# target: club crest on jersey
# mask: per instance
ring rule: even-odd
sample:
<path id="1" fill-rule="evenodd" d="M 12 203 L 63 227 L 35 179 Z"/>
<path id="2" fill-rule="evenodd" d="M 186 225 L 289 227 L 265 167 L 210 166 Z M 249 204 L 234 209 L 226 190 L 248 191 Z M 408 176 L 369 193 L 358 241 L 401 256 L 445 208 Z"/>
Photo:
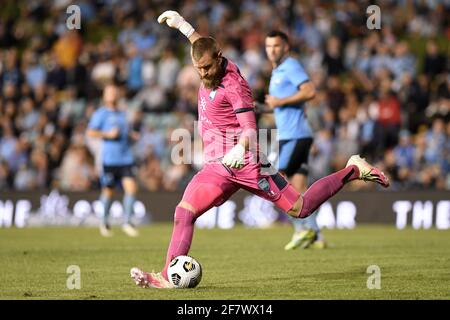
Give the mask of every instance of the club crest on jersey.
<path id="1" fill-rule="evenodd" d="M 213 101 L 217 92 L 217 90 L 213 90 L 209 95 L 209 99 L 212 101 Z"/>

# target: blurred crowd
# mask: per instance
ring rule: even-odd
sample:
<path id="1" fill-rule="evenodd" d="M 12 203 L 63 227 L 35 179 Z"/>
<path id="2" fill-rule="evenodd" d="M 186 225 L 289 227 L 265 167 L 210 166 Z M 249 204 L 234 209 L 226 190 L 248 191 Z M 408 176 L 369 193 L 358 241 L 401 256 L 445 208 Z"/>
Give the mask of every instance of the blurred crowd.
<path id="1" fill-rule="evenodd" d="M 41 1 L 4 0 L 0 14 L 0 183 L 1 189 L 28 190 L 42 188 L 82 191 L 98 187 L 99 163 L 95 160 L 101 143 L 86 138 L 85 132 L 90 116 L 101 104 L 101 92 L 105 84 L 113 81 L 120 84 L 122 95 L 120 105 L 128 111 L 130 125 L 141 133 L 141 139 L 134 145 L 140 186 L 145 190 L 182 190 L 201 165 L 201 145 L 192 140 L 193 163 L 174 163 L 171 156 L 178 141 L 173 141 L 173 132 L 182 127 L 194 136 L 199 78 L 191 65 L 188 42 L 179 32 L 157 23 L 157 15 L 168 9 L 177 10 L 203 35 L 213 35 L 222 46 L 224 56 L 234 60 L 250 84 L 257 102 L 264 102 L 271 70 L 264 51 L 264 37 L 272 29 L 280 29 L 290 34 L 292 54 L 301 61 L 317 88 L 316 97 L 307 104 L 307 115 L 316 134 L 310 161 L 311 179 L 315 180 L 344 166 L 350 155 L 359 153 L 383 168 L 393 182 L 392 190 L 427 189 L 450 189 L 450 75 L 449 71 L 450 1 L 426 0 L 380 1 L 381 29 L 368 29 L 366 8 L 374 1 L 224 1 L 118 0 L 76 1 L 81 13 L 81 29 L 69 30 L 66 23 L 70 14 L 65 11 L 73 2 L 65 0 Z M 257 113 L 260 128 L 274 128 L 273 114 Z M 354 184 L 354 189 L 367 188 L 370 184 Z"/>

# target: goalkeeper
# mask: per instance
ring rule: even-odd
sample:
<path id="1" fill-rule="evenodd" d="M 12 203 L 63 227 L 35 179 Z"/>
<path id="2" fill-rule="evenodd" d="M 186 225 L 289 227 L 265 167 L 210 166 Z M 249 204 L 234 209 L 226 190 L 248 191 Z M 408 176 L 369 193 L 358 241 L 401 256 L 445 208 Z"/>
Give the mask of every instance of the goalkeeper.
<path id="1" fill-rule="evenodd" d="M 234 63 L 223 56 L 217 43 L 213 38 L 200 36 L 189 23 L 175 11 L 167 11 L 158 16 L 158 22 L 177 29 L 187 37 L 192 45 L 191 54 L 193 64 L 198 72 L 202 82 L 198 95 L 199 131 L 204 145 L 204 168 L 195 175 L 188 185 L 181 200 L 175 209 L 173 231 L 166 258 L 165 268 L 159 273 L 149 273 L 136 268 L 131 268 L 131 276 L 137 285 L 146 288 L 172 288 L 167 276 L 167 269 L 171 260 L 176 256 L 189 254 L 196 219 L 213 206 L 219 206 L 241 188 L 271 201 L 283 211 L 296 218 L 304 218 L 310 215 L 325 201 L 334 195 L 348 182 L 359 179 L 376 182 L 386 187 L 390 184 L 383 173 L 370 165 L 358 156 L 352 156 L 345 168 L 316 182 L 302 196 L 267 161 L 264 155 L 259 153 L 257 138 L 257 130 L 254 105 L 250 88 Z"/>

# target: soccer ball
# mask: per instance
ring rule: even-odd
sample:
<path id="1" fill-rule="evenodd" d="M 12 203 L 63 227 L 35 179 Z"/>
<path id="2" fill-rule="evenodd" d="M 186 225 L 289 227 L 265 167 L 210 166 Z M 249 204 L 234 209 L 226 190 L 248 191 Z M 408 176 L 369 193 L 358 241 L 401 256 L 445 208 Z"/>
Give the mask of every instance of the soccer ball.
<path id="1" fill-rule="evenodd" d="M 196 287 L 199 283 L 202 277 L 202 271 L 201 266 L 193 257 L 187 256 L 178 256 L 173 258 L 168 268 L 167 273 L 170 283 L 174 285 L 177 288 L 192 288 Z"/>

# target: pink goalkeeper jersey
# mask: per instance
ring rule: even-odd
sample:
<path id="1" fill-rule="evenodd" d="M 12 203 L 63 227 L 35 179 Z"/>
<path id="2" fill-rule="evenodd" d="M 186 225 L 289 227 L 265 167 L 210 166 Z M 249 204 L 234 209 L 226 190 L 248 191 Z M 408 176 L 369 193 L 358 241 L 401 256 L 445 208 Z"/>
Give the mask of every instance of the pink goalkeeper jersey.
<path id="1" fill-rule="evenodd" d="M 247 112 L 254 112 L 253 100 L 251 90 L 246 80 L 242 77 L 238 68 L 234 63 L 225 58 L 225 74 L 219 86 L 214 90 L 206 88 L 202 84 L 199 90 L 198 97 L 198 112 L 199 118 L 198 127 L 203 143 L 203 148 L 204 162 L 207 163 L 215 162 L 223 157 L 238 141 L 243 129 L 238 120 L 236 114 Z M 248 151 L 246 157 L 246 164 L 251 155 Z"/>

